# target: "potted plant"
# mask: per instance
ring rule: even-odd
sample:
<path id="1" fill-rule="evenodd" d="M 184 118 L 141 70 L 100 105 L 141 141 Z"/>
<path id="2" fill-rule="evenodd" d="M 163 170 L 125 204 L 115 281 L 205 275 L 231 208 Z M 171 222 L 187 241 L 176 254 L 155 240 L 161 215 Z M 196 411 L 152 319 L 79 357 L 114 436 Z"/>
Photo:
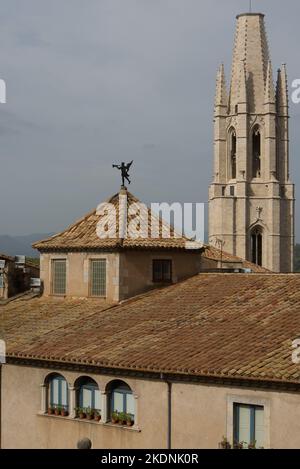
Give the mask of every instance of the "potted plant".
<path id="1" fill-rule="evenodd" d="M 119 420 L 119 416 L 118 412 L 114 411 L 116 412 L 112 412 L 111 418 L 111 422 L 114 424 L 117 424 Z"/>
<path id="2" fill-rule="evenodd" d="M 239 442 L 235 441 L 233 445 L 233 449 L 244 449 L 244 442 Z"/>
<path id="3" fill-rule="evenodd" d="M 248 446 L 248 449 L 256 449 L 256 441 L 252 442 L 250 442 Z"/>
<path id="4" fill-rule="evenodd" d="M 92 420 L 94 417 L 94 409 L 92 409 L 89 407 L 88 407 L 85 412 L 86 413 L 86 417 L 88 420 Z"/>
<path id="5" fill-rule="evenodd" d="M 54 406 L 50 405 L 49 404 L 48 411 L 48 415 L 53 415 L 54 414 L 54 410 L 55 410 Z"/>
<path id="6" fill-rule="evenodd" d="M 130 427 L 133 425 L 134 421 L 131 414 L 126 414 L 126 424 L 129 428 Z"/>
<path id="7" fill-rule="evenodd" d="M 85 419 L 86 417 L 85 409 L 80 407 L 78 410 L 78 415 L 80 419 Z"/>
<path id="8" fill-rule="evenodd" d="M 57 416 L 59 416 L 61 413 L 62 408 L 61 405 L 56 405 L 58 406 L 55 406 L 54 414 Z"/>
<path id="9" fill-rule="evenodd" d="M 126 423 L 126 413 L 122 412 L 120 412 L 118 418 L 119 416 L 119 425 L 125 425 Z"/>
<path id="10" fill-rule="evenodd" d="M 101 415 L 99 411 L 97 410 L 95 410 L 94 415 L 94 420 L 96 421 L 100 421 L 101 419 Z"/>
<path id="11" fill-rule="evenodd" d="M 231 445 L 225 436 L 224 437 L 223 435 L 222 440 L 219 444 L 219 449 L 231 449 Z"/>
<path id="12" fill-rule="evenodd" d="M 68 416 L 68 412 L 66 408 L 62 407 L 61 412 L 61 416 L 65 417 Z"/>

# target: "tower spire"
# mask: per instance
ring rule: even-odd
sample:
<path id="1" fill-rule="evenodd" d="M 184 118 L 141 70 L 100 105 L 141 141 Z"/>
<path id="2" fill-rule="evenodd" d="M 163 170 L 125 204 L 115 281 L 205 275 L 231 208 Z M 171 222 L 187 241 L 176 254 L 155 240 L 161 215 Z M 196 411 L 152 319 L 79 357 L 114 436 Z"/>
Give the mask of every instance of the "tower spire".
<path id="1" fill-rule="evenodd" d="M 245 13 L 237 16 L 237 20 L 234 45 L 230 93 L 230 105 L 231 113 L 234 113 L 234 107 L 238 104 L 239 94 L 240 62 L 244 61 L 246 70 L 248 90 L 247 96 L 249 112 L 255 114 L 264 112 L 264 95 L 267 72 L 267 67 L 269 60 L 269 51 L 264 20 L 264 15 L 259 13 Z"/>

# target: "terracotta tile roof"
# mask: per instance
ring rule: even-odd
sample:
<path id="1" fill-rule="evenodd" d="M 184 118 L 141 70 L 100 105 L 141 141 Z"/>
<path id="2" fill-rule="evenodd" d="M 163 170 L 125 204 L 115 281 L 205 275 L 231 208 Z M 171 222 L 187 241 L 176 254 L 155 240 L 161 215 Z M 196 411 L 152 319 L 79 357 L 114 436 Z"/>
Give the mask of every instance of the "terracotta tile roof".
<path id="1" fill-rule="evenodd" d="M 292 340 L 300 337 L 300 275 L 292 274 L 200 274 L 181 283 L 137 297 L 119 305 L 107 308 L 103 303 L 92 300 L 80 300 L 60 301 L 38 299 L 25 302 L 20 301 L 0 308 L 0 320 L 1 336 L 6 340 L 8 356 L 32 358 L 121 369 L 184 374 L 191 376 L 209 376 L 300 383 L 300 366 L 292 363 Z"/>
<path id="2" fill-rule="evenodd" d="M 0 259 L 3 260 L 12 262 L 14 261 L 14 257 L 12 257 L 2 253 L 0 253 Z"/>
<path id="3" fill-rule="evenodd" d="M 26 267 L 37 270 L 36 271 L 36 273 L 37 275 L 40 269 L 39 262 L 36 263 L 32 261 L 25 258 L 25 267 Z M 2 253 L 0 253 L 0 259 L 5 261 L 14 263 L 15 261 L 15 257 L 10 256 Z"/>
<path id="4" fill-rule="evenodd" d="M 138 199 L 129 192 L 123 190 L 106 201 L 114 206 L 116 211 L 116 232 L 114 237 L 104 238 L 100 238 L 97 234 L 97 224 L 104 215 L 97 214 L 97 209 L 95 209 L 69 227 L 64 231 L 44 240 L 34 243 L 33 247 L 41 251 L 68 250 L 92 250 L 99 249 L 103 250 L 126 249 L 185 249 L 190 242 L 187 238 L 177 235 L 175 231 L 166 223 L 158 219 L 155 215 L 151 214 L 151 210 L 144 206 L 144 213 L 148 222 L 146 229 L 147 237 L 139 237 L 133 236 L 133 230 L 131 222 L 135 217 L 129 213 L 129 207 L 133 204 L 141 203 Z M 127 215 L 128 237 L 121 240 L 119 223 L 121 210 L 121 220 L 124 207 L 120 206 L 120 195 L 124 197 L 125 193 L 127 196 Z M 151 216 L 158 220 L 159 228 L 158 238 L 151 238 Z M 202 245 L 198 243 L 193 243 L 193 248 L 202 249 Z M 112 225 L 113 219 L 109 216 L 107 225 Z"/>
<path id="5" fill-rule="evenodd" d="M 250 269 L 255 273 L 271 273 L 268 269 L 252 263 L 251 262 L 238 257 L 231 254 L 223 251 L 222 254 L 222 258 L 224 262 L 242 263 L 243 268 Z M 221 251 L 218 249 L 210 245 L 204 245 L 203 248 L 202 256 L 208 259 L 219 261 L 221 260 Z"/>

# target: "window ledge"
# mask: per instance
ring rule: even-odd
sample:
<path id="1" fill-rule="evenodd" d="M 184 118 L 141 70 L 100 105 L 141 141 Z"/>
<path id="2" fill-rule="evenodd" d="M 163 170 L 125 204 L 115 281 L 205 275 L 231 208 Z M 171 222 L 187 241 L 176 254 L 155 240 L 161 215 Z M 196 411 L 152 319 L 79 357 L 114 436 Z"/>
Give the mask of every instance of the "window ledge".
<path id="1" fill-rule="evenodd" d="M 101 422 L 98 423 L 102 423 L 103 426 L 105 426 L 122 429 L 124 430 L 137 432 L 141 432 L 140 428 L 137 428 L 139 427 L 132 425 L 134 426 L 129 427 L 125 425 L 112 424 L 111 422 L 105 422 L 107 423 Z"/>
<path id="2" fill-rule="evenodd" d="M 88 424 L 105 426 L 110 427 L 117 428 L 129 431 L 137 432 L 141 432 L 141 430 L 137 427 L 133 425 L 133 426 L 129 427 L 125 425 L 111 424 L 113 423 L 108 422 L 98 421 L 85 419 L 75 418 L 69 416 L 63 417 L 65 416 L 57 416 L 52 414 L 42 413 L 37 413 L 38 417 L 44 417 L 52 419 L 65 420 L 75 422 L 85 423 Z"/>

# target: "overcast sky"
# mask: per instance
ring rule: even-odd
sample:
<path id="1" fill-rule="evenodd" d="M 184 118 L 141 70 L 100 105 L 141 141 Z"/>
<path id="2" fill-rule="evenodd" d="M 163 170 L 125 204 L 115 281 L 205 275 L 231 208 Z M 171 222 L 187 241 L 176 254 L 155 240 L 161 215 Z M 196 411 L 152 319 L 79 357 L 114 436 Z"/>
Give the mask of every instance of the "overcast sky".
<path id="1" fill-rule="evenodd" d="M 249 0 L 0 0 L 0 77 L 7 83 L 7 105 L 0 104 L 0 234 L 21 234 L 50 232 L 60 230 L 119 190 L 119 175 L 111 166 L 114 162 L 134 160 L 130 190 L 146 203 L 161 201 L 206 202 L 212 174 L 212 125 L 216 70 L 223 61 L 229 78 L 236 14 L 248 11 Z M 284 62 L 288 63 L 289 83 L 300 76 L 300 4 L 299 0 L 253 0 L 253 10 L 265 13 L 274 71 Z M 300 105 L 291 105 L 291 174 L 294 182 L 300 187 L 300 164 L 298 152 L 300 145 Z M 297 207 L 297 233 L 300 240 L 300 213 Z"/>

